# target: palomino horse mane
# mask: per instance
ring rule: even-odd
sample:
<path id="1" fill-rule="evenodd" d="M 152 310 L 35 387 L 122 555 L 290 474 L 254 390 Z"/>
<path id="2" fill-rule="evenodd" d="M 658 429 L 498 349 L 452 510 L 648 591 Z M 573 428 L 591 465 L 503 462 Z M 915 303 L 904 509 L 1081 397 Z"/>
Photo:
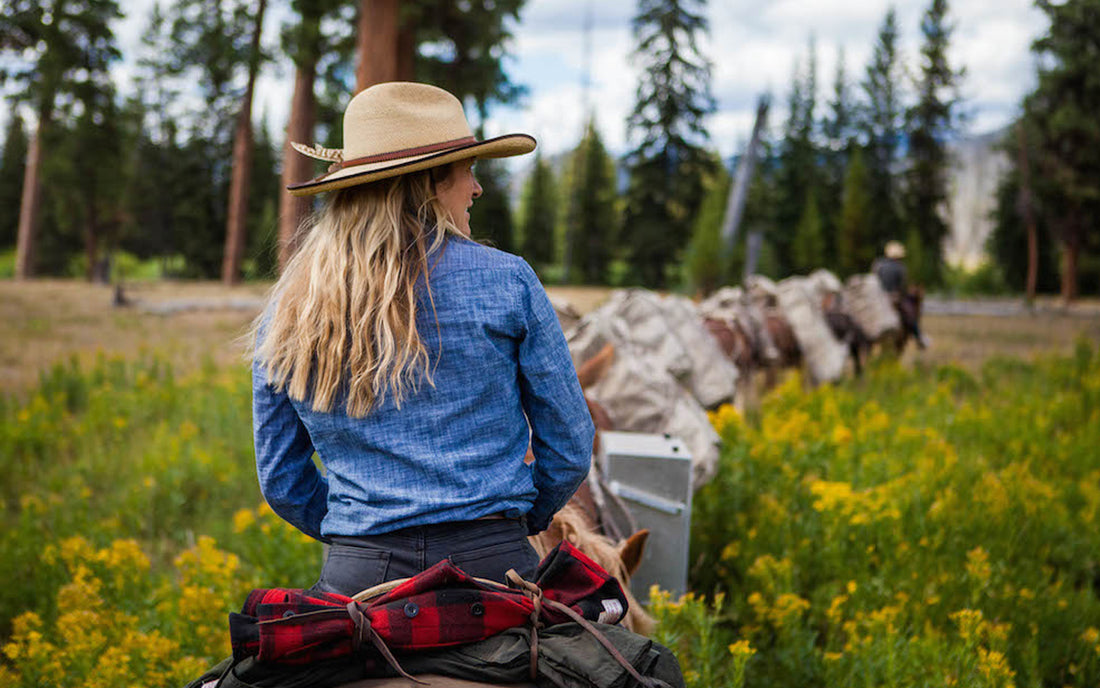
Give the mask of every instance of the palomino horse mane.
<path id="1" fill-rule="evenodd" d="M 645 530 L 639 531 L 619 545 L 597 532 L 590 524 L 582 510 L 570 502 L 555 515 L 549 529 L 529 539 L 541 559 L 563 540 L 567 540 L 618 580 L 621 584 L 628 603 L 628 612 L 622 623 L 628 630 L 645 635 L 651 633 L 655 626 L 655 620 L 648 615 L 630 591 L 629 584 L 630 577 L 640 563 L 642 550 L 649 533 Z"/>

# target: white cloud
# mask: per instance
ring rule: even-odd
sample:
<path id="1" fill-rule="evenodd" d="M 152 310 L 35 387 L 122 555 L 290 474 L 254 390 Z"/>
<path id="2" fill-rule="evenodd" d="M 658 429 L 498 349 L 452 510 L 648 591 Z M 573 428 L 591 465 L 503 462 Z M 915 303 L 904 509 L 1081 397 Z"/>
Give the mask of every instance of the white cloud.
<path id="1" fill-rule="evenodd" d="M 726 157 L 738 151 L 750 134 L 757 97 L 766 90 L 773 94 L 772 125 L 782 122 L 795 59 L 804 59 L 811 34 L 817 45 L 819 103 L 830 98 L 838 47 L 845 51 L 847 77 L 855 95 L 886 9 L 892 4 L 897 8 L 901 53 L 911 72 L 916 72 L 920 40 L 919 22 L 928 0 L 868 0 L 843 4 L 832 0 L 711 0 L 707 9 L 711 29 L 702 46 L 713 65 L 712 89 L 719 109 L 708 118 L 713 144 Z M 583 130 L 582 83 L 585 53 L 582 29 L 587 11 L 592 15 L 591 103 L 607 147 L 618 154 L 628 148 L 625 120 L 633 104 L 640 67 L 630 54 L 634 44 L 629 23 L 636 9 L 635 0 L 529 0 L 514 31 L 510 77 L 529 88 L 530 95 L 521 108 L 496 107 L 487 126 L 488 132 L 529 131 L 539 138 L 545 152 L 556 153 L 572 148 Z M 953 64 L 968 69 L 961 88 L 974 132 L 1003 126 L 1013 117 L 1019 100 L 1034 84 L 1030 44 L 1046 27 L 1041 13 L 1027 0 L 957 0 L 949 13 L 956 27 L 950 53 Z M 266 117 L 274 137 L 280 138 L 287 114 L 293 75 L 290 65 L 266 66 L 257 89 L 256 112 Z M 137 54 L 153 0 L 129 0 L 123 3 L 127 16 L 116 28 L 120 46 L 127 59 Z M 283 15 L 267 20 L 264 42 L 274 47 Z M 129 61 L 119 66 L 120 88 L 127 93 L 133 66 Z"/>

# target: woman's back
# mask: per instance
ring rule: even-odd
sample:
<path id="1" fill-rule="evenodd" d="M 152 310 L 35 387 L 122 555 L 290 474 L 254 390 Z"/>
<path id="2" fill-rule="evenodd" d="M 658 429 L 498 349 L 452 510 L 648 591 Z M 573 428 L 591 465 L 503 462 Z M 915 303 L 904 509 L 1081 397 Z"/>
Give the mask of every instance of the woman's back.
<path id="1" fill-rule="evenodd" d="M 326 467 L 328 484 L 327 511 L 319 530 L 324 535 L 368 535 L 437 522 L 473 520 L 496 512 L 518 516 L 531 510 L 540 492 L 556 481 L 575 482 L 578 469 L 574 456 L 586 452 L 584 426 L 591 424 L 583 405 L 563 403 L 580 397 L 575 376 L 560 374 L 571 366 L 557 319 L 532 269 L 520 258 L 453 236 L 430 259 L 429 289 L 419 284 L 417 328 L 429 356 L 430 385 L 424 377 L 398 406 L 391 397 L 382 398 L 365 418 L 349 418 L 339 397 L 327 413 L 313 410 L 309 399 L 289 400 Z M 285 416 L 287 399 L 264 383 L 262 364 L 257 364 L 254 387 L 258 473 L 273 508 L 282 497 L 294 502 L 302 497 L 288 494 L 298 488 L 297 471 L 278 475 L 290 465 L 276 458 L 288 452 Z M 528 419 L 539 440 L 536 466 L 525 465 L 522 459 L 529 443 Z M 550 519 L 536 507 L 531 520 Z"/>

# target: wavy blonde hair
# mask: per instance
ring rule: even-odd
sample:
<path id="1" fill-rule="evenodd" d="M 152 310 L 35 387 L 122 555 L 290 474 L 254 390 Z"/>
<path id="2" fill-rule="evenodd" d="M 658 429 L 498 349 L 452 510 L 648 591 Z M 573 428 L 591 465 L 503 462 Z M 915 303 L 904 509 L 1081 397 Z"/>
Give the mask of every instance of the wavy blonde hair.
<path id="1" fill-rule="evenodd" d="M 308 400 L 315 411 L 330 412 L 343 385 L 347 388 L 346 414 L 352 417 L 363 417 L 388 395 L 398 406 L 424 379 L 431 383 L 428 353 L 417 331 L 417 280 L 423 275 L 427 288 L 429 256 L 439 249 L 447 234 L 459 231 L 436 198 L 435 181 L 445 177 L 450 168 L 439 168 L 336 191 L 324 208 L 303 226 L 304 240 L 271 292 L 274 307 L 255 321 L 252 329 L 253 357 L 264 364 L 270 384 L 297 400 Z"/>

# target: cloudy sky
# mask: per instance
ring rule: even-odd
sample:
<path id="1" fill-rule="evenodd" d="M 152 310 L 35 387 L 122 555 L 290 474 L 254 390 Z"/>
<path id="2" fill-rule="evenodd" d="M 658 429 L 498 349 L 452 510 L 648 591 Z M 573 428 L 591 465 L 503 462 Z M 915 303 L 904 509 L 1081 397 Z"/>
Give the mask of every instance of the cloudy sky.
<path id="1" fill-rule="evenodd" d="M 844 3 L 828 0 L 710 0 L 707 9 L 711 31 L 702 46 L 713 65 L 712 89 L 718 106 L 708 122 L 713 145 L 726 157 L 741 149 L 750 134 L 756 99 L 765 90 L 773 93 L 772 126 L 782 121 L 795 62 L 805 59 L 811 38 L 816 41 L 821 102 L 830 95 L 838 52 L 843 49 L 849 81 L 856 83 L 862 75 L 887 8 L 892 4 L 897 10 L 902 60 L 912 75 L 918 70 L 919 23 L 928 0 L 860 0 Z M 548 154 L 572 148 L 579 137 L 583 123 L 584 27 L 587 12 L 592 16 L 590 101 L 606 144 L 616 154 L 628 149 L 625 119 L 632 105 L 639 72 L 632 51 L 630 19 L 635 9 L 634 0 L 528 0 L 515 31 L 508 71 L 513 81 L 529 87 L 527 101 L 519 108 L 496 108 L 487 127 L 489 135 L 518 130 L 534 134 Z M 967 69 L 961 88 L 970 132 L 979 134 L 1006 125 L 1014 115 L 1020 99 L 1033 85 L 1034 64 L 1028 46 L 1046 27 L 1044 16 L 1026 0 L 953 0 L 950 15 L 955 28 L 950 55 L 952 65 Z M 277 131 L 284 127 L 292 79 L 286 66 L 268 66 L 259 87 L 257 108 Z M 123 54 L 134 55 L 151 0 L 123 0 L 129 16 L 118 29 Z M 283 16 L 271 15 L 265 29 L 265 42 L 275 46 Z"/>

